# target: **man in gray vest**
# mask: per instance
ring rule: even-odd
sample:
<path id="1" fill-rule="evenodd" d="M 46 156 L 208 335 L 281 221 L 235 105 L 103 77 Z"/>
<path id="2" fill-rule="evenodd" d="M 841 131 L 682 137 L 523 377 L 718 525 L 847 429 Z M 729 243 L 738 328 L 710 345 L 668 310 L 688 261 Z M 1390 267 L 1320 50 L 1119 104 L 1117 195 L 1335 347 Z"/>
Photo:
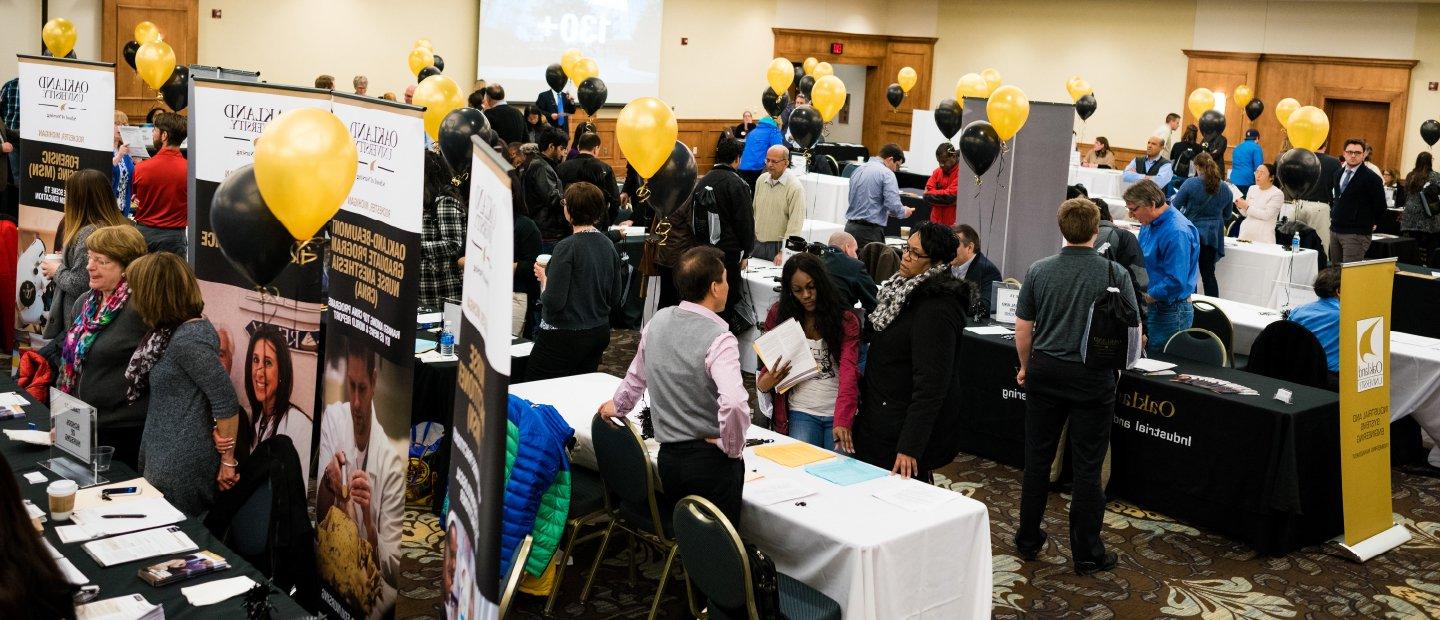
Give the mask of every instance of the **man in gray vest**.
<path id="1" fill-rule="evenodd" d="M 637 353 L 612 400 L 602 405 L 597 413 L 607 418 L 623 416 L 632 410 L 648 388 L 655 437 L 661 444 L 658 460 L 659 475 L 667 496 L 673 500 L 696 494 L 714 503 L 734 525 L 739 526 L 744 472 L 742 453 L 750 420 L 748 395 L 742 381 L 737 340 L 719 314 L 725 309 L 729 289 L 721 250 L 703 245 L 684 252 L 674 270 L 674 280 L 682 303 L 659 310 L 643 330 Z M 661 514 L 668 514 L 673 506 L 664 506 Z"/>

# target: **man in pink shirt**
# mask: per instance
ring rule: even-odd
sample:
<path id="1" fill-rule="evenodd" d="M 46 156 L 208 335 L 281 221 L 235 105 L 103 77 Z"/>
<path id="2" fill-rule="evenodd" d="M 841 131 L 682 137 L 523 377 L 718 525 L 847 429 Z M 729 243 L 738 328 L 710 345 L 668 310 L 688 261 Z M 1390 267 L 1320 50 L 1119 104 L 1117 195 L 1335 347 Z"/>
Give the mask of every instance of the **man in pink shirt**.
<path id="1" fill-rule="evenodd" d="M 648 387 L 652 424 L 661 447 L 658 458 L 659 474 L 667 496 L 674 499 L 696 494 L 713 502 L 735 526 L 739 526 L 744 472 L 742 453 L 750 417 L 747 393 L 742 381 L 737 341 L 719 314 L 725 309 L 728 287 L 722 253 L 711 246 L 700 246 L 683 253 L 675 270 L 675 281 L 682 303 L 658 311 L 643 330 L 637 353 L 612 400 L 600 406 L 599 414 L 610 419 L 630 413 Z M 662 514 L 668 514 L 673 506 L 664 506 Z M 709 381 L 695 380 L 706 375 Z"/>

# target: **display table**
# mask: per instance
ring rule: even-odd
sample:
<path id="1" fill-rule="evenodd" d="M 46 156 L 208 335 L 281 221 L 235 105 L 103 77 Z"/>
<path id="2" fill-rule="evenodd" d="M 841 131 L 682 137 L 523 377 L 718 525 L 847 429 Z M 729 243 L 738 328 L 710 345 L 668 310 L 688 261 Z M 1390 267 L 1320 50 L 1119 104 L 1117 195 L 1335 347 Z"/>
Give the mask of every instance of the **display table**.
<path id="1" fill-rule="evenodd" d="M 770 307 L 779 299 L 779 288 L 782 269 L 772 263 L 752 259 L 742 275 L 745 287 L 740 294 L 740 311 L 744 317 L 751 321 L 752 325 L 759 326 L 763 324 Z M 757 359 L 752 344 L 760 334 L 759 328 L 754 327 L 738 335 L 742 371 L 754 374 L 757 369 Z"/>
<path id="2" fill-rule="evenodd" d="M 181 593 L 181 588 L 244 575 L 261 584 L 268 583 L 265 576 L 236 553 L 223 545 L 196 519 L 187 519 L 176 525 L 203 551 L 210 550 L 226 558 L 233 566 L 229 570 L 158 588 L 150 585 L 136 576 L 139 569 L 176 556 L 162 556 L 103 568 L 82 549 L 83 543 L 62 544 L 55 533 L 55 523 L 48 521 L 44 524 L 44 537 L 100 590 L 97 601 L 131 594 L 140 594 L 151 603 L 163 605 L 165 618 L 173 619 L 196 618 L 246 618 L 241 595 L 211 606 L 193 607 Z M 32 484 L 22 478 L 25 473 L 39 471 L 50 481 L 60 479 L 57 475 L 36 465 L 49 457 L 49 449 L 16 442 L 0 437 L 0 450 L 16 474 L 22 496 L 42 509 L 49 507 L 45 489 L 48 483 Z M 49 413 L 47 408 L 32 401 L 25 408 L 28 417 L 0 422 L 0 429 L 25 429 L 30 422 L 45 431 L 49 426 Z M 290 598 L 277 590 L 268 598 L 275 609 L 274 618 L 301 618 L 310 616 Z M 115 462 L 104 475 L 113 482 L 132 480 L 140 476 L 123 463 Z M 9 376 L 0 379 L 0 392 L 18 390 Z"/>
<path id="3" fill-rule="evenodd" d="M 1078 184 L 1084 185 L 1089 195 L 1094 196 L 1121 196 L 1131 183 L 1123 181 L 1123 171 L 1112 169 L 1088 168 L 1076 165 L 1071 165 L 1069 175 L 1069 184 L 1073 185 Z"/>
<path id="4" fill-rule="evenodd" d="M 1108 493 L 1189 524 L 1209 529 L 1244 542 L 1261 553 L 1277 555 L 1331 538 L 1342 530 L 1338 449 L 1338 401 L 1335 394 L 1234 370 L 1163 358 L 1179 365 L 1174 371 L 1228 380 L 1258 390 L 1258 396 L 1224 395 L 1170 381 L 1169 377 L 1123 372 L 1119 381 L 1115 424 L 1111 429 L 1112 471 Z M 958 375 L 964 393 L 958 434 L 962 451 L 1017 467 L 1023 467 L 1025 395 L 1014 382 L 1018 364 L 1013 340 L 964 332 L 961 351 L 969 363 Z M 1293 391 L 1293 405 L 1272 399 L 1278 387 Z"/>
<path id="5" fill-rule="evenodd" d="M 1397 271 L 1394 281 L 1392 304 L 1393 330 L 1440 339 L 1440 293 L 1440 271 L 1419 265 L 1401 263 L 1396 265 Z"/>
<path id="6" fill-rule="evenodd" d="M 1270 304 L 1278 285 L 1292 284 L 1310 287 L 1318 273 L 1318 254 L 1315 250 L 1301 249 L 1296 254 L 1278 244 L 1246 243 L 1227 236 L 1225 240 L 1225 256 L 1216 262 L 1216 274 L 1221 298 L 1262 306 Z M 1197 281 L 1197 292 L 1201 285 Z"/>
<path id="7" fill-rule="evenodd" d="M 810 151 L 812 157 L 827 155 L 833 156 L 842 167 L 847 162 L 862 162 L 870 156 L 868 149 L 862 145 L 844 143 L 822 142 L 815 145 Z M 840 170 L 836 170 L 837 176 Z"/>
<path id="8" fill-rule="evenodd" d="M 788 468 L 754 455 L 751 447 L 744 452 L 747 473 L 770 479 L 786 479 L 816 492 L 799 500 L 762 505 L 746 492 L 740 533 L 773 557 L 778 570 L 817 589 L 839 602 L 847 619 L 930 618 L 989 618 L 992 605 L 992 561 L 987 507 L 962 495 L 926 512 L 910 512 L 870 496 L 873 492 L 921 483 L 888 475 L 849 486 L 836 486 L 797 468 Z M 510 394 L 553 405 L 575 430 L 574 465 L 596 469 L 591 438 L 591 421 L 600 404 L 610 399 L 621 378 L 598 373 L 511 386 Z M 753 426 L 747 436 L 782 443 L 794 440 Z M 646 442 L 653 462 L 659 446 L 652 439 Z"/>
<path id="9" fill-rule="evenodd" d="M 804 173 L 800 177 L 805 200 L 807 219 L 837 224 L 843 227 L 848 206 L 849 179 L 837 176 L 824 175 L 816 173 Z"/>
<path id="10" fill-rule="evenodd" d="M 1413 238 L 1400 236 L 1393 234 L 1377 233 L 1372 236 L 1372 241 L 1365 255 L 1365 259 L 1397 258 L 1399 262 L 1415 264 L 1423 262 L 1417 241 Z"/>

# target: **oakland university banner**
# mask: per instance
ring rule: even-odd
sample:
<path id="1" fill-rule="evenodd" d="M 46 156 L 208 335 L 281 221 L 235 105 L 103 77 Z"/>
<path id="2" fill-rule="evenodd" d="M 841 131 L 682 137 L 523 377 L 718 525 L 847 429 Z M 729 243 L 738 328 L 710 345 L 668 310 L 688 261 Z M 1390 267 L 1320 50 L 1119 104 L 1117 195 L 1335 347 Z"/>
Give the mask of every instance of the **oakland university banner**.
<path id="1" fill-rule="evenodd" d="M 320 472 L 316 506 L 318 549 L 323 605 L 342 618 L 385 618 L 393 616 L 398 575 L 411 409 L 422 209 L 424 141 L 421 114 L 417 107 L 336 93 L 331 111 L 348 127 L 358 148 L 359 164 L 353 189 L 329 227 L 326 362 L 317 467 Z"/>
<path id="2" fill-rule="evenodd" d="M 448 491 L 450 510 L 442 580 L 448 618 L 485 619 L 498 618 L 500 521 L 504 480 L 507 400 L 510 366 L 513 231 L 509 165 L 487 145 L 473 138 L 474 147 L 466 242 L 458 373 Z"/>
<path id="3" fill-rule="evenodd" d="M 19 242 L 16 289 L 16 347 L 21 350 L 42 345 L 41 336 L 50 317 L 50 304 L 55 296 L 52 283 L 42 274 L 39 265 L 45 255 L 60 252 L 56 231 L 63 217 L 66 180 L 81 169 L 96 169 L 110 177 L 114 130 L 114 64 L 49 57 L 17 55 L 20 103 Z"/>

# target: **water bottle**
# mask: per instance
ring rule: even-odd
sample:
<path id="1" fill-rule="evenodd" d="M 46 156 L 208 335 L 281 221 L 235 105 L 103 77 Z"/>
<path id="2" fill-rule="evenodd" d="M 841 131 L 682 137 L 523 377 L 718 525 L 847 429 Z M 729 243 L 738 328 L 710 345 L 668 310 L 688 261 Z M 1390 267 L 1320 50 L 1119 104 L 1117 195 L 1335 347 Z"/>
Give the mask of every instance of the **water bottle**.
<path id="1" fill-rule="evenodd" d="M 1297 253 L 1301 248 L 1298 233 L 1292 233 L 1292 237 L 1290 246 L 1292 253 Z"/>
<path id="2" fill-rule="evenodd" d="M 439 351 L 442 356 L 454 356 L 455 337 L 451 329 L 450 321 L 445 321 L 439 336 Z"/>

